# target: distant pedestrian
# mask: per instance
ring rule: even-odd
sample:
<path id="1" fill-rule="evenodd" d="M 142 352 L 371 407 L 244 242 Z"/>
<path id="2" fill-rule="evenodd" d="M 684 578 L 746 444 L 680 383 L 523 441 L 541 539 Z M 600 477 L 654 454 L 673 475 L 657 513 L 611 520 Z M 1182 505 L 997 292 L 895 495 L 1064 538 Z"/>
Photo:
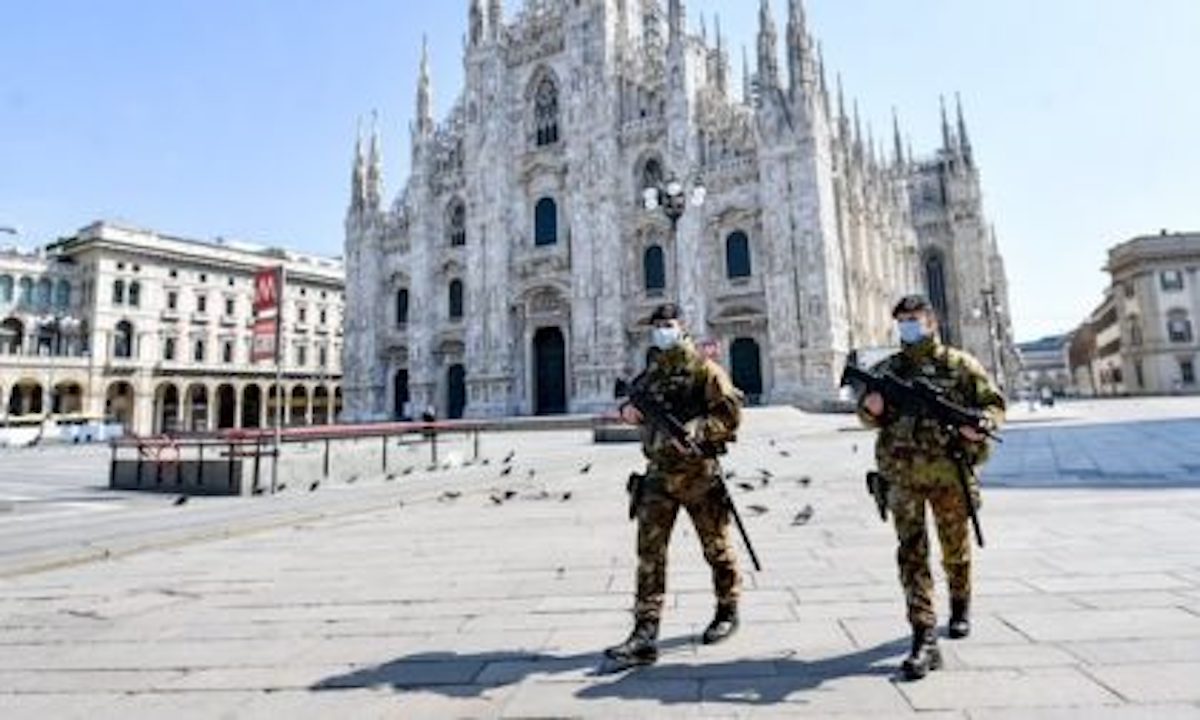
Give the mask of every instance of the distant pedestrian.
<path id="1" fill-rule="evenodd" d="M 963 426 L 953 434 L 934 421 L 888 405 L 880 394 L 872 391 L 860 399 L 859 414 L 865 424 L 879 429 L 875 453 L 879 469 L 889 485 L 886 496 L 898 539 L 897 561 L 912 631 L 911 651 L 901 666 L 907 679 L 918 679 L 941 666 L 941 655 L 937 647 L 933 581 L 929 565 L 929 542 L 926 527 L 926 505 L 931 506 L 935 519 L 950 596 L 949 637 L 964 638 L 970 633 L 969 611 L 971 595 L 971 549 L 968 530 L 969 510 L 959 475 L 986 461 L 990 449 L 987 436 L 977 428 Z M 945 398 L 958 405 L 985 412 L 987 430 L 995 430 L 1004 418 L 1005 401 L 981 364 L 968 353 L 942 344 L 937 337 L 937 317 L 929 301 L 921 295 L 904 297 L 893 310 L 903 348 L 877 365 L 873 372 L 886 371 L 905 381 L 924 379 L 943 392 Z M 979 508 L 979 487 L 973 471 L 968 480 L 972 505 Z"/>

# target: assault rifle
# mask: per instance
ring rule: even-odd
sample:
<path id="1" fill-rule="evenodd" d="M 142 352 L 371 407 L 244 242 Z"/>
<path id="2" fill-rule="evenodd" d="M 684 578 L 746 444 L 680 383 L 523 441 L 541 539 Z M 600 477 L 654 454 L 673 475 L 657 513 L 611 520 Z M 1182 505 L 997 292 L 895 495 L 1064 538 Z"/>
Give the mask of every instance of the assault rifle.
<path id="1" fill-rule="evenodd" d="M 955 403 L 945 397 L 942 391 L 923 378 L 911 381 L 902 379 L 887 371 L 872 373 L 847 363 L 839 385 L 853 385 L 861 396 L 875 391 L 882 396 L 886 405 L 903 413 L 935 421 L 945 430 L 951 439 L 951 455 L 957 466 L 959 484 L 972 526 L 977 544 L 984 548 L 984 540 L 973 497 L 970 491 L 968 476 L 973 477 L 973 472 L 967 459 L 959 428 L 968 427 L 993 440 L 1001 441 L 989 425 L 986 415 L 982 411 Z"/>
<path id="2" fill-rule="evenodd" d="M 887 498 L 889 482 L 886 477 L 876 471 L 868 471 L 866 478 L 866 486 L 869 493 L 874 500 L 882 522 L 887 522 L 888 506 L 888 502 Z"/>
<path id="3" fill-rule="evenodd" d="M 645 422 L 656 431 L 664 434 L 688 455 L 698 458 L 713 458 L 725 452 L 724 444 L 698 441 L 692 437 L 683 423 L 659 404 L 645 385 L 649 375 L 642 373 L 630 381 L 619 379 L 616 384 L 615 397 L 625 399 L 626 403 L 638 410 Z M 719 469 L 714 474 L 715 489 L 719 492 L 734 521 L 755 569 L 761 571 L 761 565 L 722 474 Z"/>

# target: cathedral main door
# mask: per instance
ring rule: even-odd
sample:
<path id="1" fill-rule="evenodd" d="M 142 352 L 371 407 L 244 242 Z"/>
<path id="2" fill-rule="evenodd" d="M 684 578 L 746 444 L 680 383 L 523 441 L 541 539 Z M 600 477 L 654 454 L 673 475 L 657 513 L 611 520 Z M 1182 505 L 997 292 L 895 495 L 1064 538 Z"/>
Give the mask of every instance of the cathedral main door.
<path id="1" fill-rule="evenodd" d="M 567 410 L 565 341 L 560 328 L 541 328 L 536 332 L 533 342 L 535 402 L 535 414 L 540 415 L 564 414 Z"/>
<path id="2" fill-rule="evenodd" d="M 746 395 L 747 404 L 756 405 L 761 401 L 763 389 L 760 349 L 757 342 L 749 338 L 738 338 L 732 343 L 731 350 L 732 382 Z"/>

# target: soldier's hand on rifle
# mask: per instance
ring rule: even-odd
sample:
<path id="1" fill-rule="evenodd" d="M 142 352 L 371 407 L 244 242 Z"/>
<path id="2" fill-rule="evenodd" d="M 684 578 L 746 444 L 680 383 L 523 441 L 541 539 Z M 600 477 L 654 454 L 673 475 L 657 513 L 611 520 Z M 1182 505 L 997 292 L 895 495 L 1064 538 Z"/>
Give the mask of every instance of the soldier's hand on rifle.
<path id="1" fill-rule="evenodd" d="M 883 415 L 884 411 L 884 400 L 881 394 L 877 392 L 869 392 L 863 399 L 863 408 L 871 415 L 877 418 Z"/>
<path id="2" fill-rule="evenodd" d="M 969 441 L 974 442 L 983 442 L 988 437 L 976 428 L 968 426 L 961 426 L 959 429 L 960 434 Z"/>
<path id="3" fill-rule="evenodd" d="M 621 406 L 620 410 L 620 414 L 622 421 L 628 424 L 633 425 L 641 424 L 643 418 L 640 412 L 631 404 L 626 404 Z"/>

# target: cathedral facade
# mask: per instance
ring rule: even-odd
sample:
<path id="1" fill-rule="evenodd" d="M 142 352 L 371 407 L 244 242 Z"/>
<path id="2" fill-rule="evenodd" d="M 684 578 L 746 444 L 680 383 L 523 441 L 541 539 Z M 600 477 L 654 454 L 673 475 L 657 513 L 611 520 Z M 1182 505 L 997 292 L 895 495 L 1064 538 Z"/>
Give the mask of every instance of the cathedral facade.
<path id="1" fill-rule="evenodd" d="M 470 0 L 463 88 L 445 120 L 434 119 L 428 56 L 423 50 L 411 139 L 412 174 L 392 203 L 383 201 L 378 133 L 356 147 L 346 228 L 345 417 L 362 421 L 417 414 L 429 405 L 443 418 L 600 411 L 611 407 L 614 380 L 642 368 L 649 338 L 640 321 L 662 302 L 677 302 L 694 337 L 725 366 L 752 401 L 819 407 L 837 397 L 841 366 L 853 351 L 896 345 L 890 307 L 904 292 L 928 291 L 942 316 L 945 334 L 988 364 L 1002 365 L 1007 354 L 1007 292 L 1002 261 L 983 215 L 979 179 L 961 110 L 954 128 L 943 113 L 943 145 L 930 157 L 915 161 L 894 127 L 894 148 L 882 152 L 828 79 L 820 52 L 807 27 L 802 0 L 790 0 L 782 41 L 768 0 L 761 0 L 756 62 L 744 58 L 738 83 L 722 35 L 688 32 L 683 0 L 528 0 L 509 22 L 500 0 Z"/>

